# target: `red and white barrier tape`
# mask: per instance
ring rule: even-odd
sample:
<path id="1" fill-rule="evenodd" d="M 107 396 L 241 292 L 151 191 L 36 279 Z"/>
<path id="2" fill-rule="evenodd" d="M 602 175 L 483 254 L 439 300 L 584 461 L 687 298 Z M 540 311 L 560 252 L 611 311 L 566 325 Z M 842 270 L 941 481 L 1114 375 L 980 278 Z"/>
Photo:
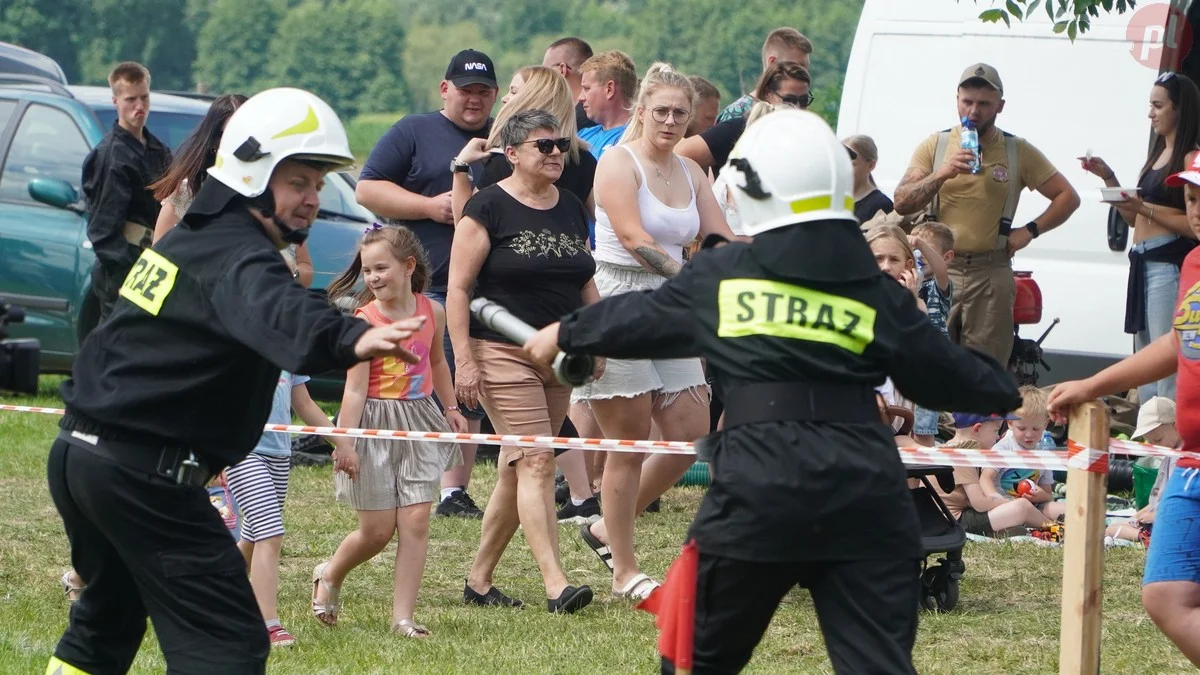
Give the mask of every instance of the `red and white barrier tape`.
<path id="1" fill-rule="evenodd" d="M 1109 452 L 1086 447 L 1072 440 L 1068 440 L 1067 449 L 1068 458 L 1067 465 L 1069 469 L 1080 469 L 1090 472 L 1108 474 Z"/>
<path id="2" fill-rule="evenodd" d="M 450 443 L 469 443 L 564 449 L 579 449 L 660 454 L 692 455 L 695 451 L 692 442 L 576 438 L 485 434 L 462 434 L 447 432 L 366 429 L 267 424 L 263 431 L 351 438 L 385 438 Z M 1073 468 L 1107 472 L 1108 453 L 1083 447 L 1071 441 L 1067 452 L 1040 450 L 992 450 L 939 447 L 899 447 L 899 452 L 903 463 L 984 468 L 1029 468 L 1055 471 Z M 1187 453 L 1158 446 L 1113 439 L 1110 443 L 1111 450 L 1131 455 L 1200 458 L 1200 453 Z M 62 415 L 66 411 L 56 408 L 6 405 L 0 404 L 0 411 L 41 413 Z"/>

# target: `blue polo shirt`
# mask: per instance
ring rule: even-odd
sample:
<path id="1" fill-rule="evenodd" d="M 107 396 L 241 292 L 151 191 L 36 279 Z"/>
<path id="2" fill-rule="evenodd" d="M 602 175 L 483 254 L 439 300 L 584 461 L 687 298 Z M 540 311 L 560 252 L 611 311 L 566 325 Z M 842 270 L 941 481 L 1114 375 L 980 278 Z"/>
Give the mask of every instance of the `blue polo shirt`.
<path id="1" fill-rule="evenodd" d="M 627 125 L 622 125 L 606 130 L 599 125 L 583 129 L 578 132 L 579 138 L 587 143 L 593 156 L 598 160 L 607 149 L 617 144 L 624 132 Z"/>

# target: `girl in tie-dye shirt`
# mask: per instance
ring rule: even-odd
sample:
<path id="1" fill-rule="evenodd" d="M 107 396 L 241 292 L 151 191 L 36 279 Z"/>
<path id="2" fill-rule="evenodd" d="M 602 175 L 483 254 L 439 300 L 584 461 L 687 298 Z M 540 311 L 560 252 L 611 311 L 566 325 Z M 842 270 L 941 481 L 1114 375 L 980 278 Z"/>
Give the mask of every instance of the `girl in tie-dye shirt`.
<path id="1" fill-rule="evenodd" d="M 377 326 L 417 316 L 427 319 L 421 329 L 410 337 L 403 346 L 422 357 L 416 365 L 392 358 L 375 358 L 348 371 L 339 421 L 340 426 L 392 430 L 467 432 L 467 422 L 455 405 L 441 410 L 431 395 L 436 392 L 439 401 L 455 401 L 453 383 L 443 350 L 445 308 L 422 294 L 430 274 L 425 252 L 409 228 L 376 225 L 367 229 L 354 262 L 328 289 L 331 300 L 350 294 L 360 275 L 365 287 L 354 296 L 355 315 Z M 358 438 L 355 445 L 357 477 L 336 473 L 336 497 L 358 511 L 359 528 L 344 539 L 332 559 L 316 566 L 313 573 L 313 615 L 328 626 L 337 623 L 339 589 L 349 571 L 377 555 L 398 532 L 392 629 L 404 637 L 425 638 L 430 632 L 413 621 L 415 602 L 426 560 L 430 504 L 438 496 L 441 473 L 462 461 L 458 445 L 378 438 Z"/>

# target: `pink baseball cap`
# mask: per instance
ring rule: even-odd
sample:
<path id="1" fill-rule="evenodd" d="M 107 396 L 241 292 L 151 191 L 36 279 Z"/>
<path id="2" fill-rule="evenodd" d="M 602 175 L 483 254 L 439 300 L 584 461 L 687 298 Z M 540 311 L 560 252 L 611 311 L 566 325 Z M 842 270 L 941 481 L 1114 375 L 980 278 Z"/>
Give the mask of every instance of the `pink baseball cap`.
<path id="1" fill-rule="evenodd" d="M 1190 166 L 1185 170 L 1167 177 L 1165 181 L 1166 185 L 1170 187 L 1182 187 L 1186 182 L 1200 187 L 1200 153 L 1197 153 Z"/>

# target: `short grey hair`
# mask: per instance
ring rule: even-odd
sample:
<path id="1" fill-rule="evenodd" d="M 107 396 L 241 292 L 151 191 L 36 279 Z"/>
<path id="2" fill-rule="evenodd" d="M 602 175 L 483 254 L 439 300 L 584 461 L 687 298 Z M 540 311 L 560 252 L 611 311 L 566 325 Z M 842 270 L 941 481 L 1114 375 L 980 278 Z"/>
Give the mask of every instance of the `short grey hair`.
<path id="1" fill-rule="evenodd" d="M 558 134 L 563 125 L 554 114 L 543 110 L 531 109 L 513 114 L 505 123 L 500 132 L 500 140 L 503 147 L 515 146 L 526 141 L 534 131 L 548 130 Z"/>

